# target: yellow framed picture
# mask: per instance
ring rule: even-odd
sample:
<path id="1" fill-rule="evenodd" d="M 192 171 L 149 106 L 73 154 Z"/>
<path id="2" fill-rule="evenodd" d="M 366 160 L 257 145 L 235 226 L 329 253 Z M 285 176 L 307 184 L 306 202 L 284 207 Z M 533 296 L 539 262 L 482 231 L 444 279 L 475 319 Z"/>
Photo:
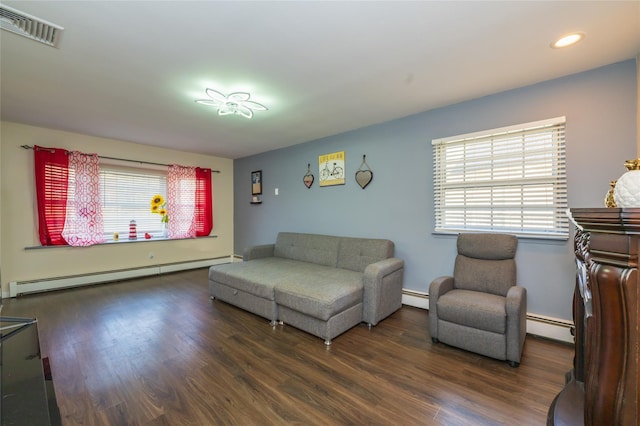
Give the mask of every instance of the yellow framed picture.
<path id="1" fill-rule="evenodd" d="M 319 186 L 324 187 L 322 186 L 345 185 L 345 155 L 344 151 L 337 152 L 319 156 Z"/>

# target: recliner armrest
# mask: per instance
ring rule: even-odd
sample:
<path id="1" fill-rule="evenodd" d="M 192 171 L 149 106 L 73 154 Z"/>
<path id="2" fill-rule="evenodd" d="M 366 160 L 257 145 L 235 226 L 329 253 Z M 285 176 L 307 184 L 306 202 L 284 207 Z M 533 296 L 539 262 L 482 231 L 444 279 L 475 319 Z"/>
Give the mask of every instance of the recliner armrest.
<path id="1" fill-rule="evenodd" d="M 440 276 L 431 281 L 429 288 L 429 319 L 428 324 L 431 337 L 435 342 L 439 338 L 438 331 L 438 323 L 437 302 L 439 297 L 454 289 L 454 280 L 453 276 Z"/>
<path id="2" fill-rule="evenodd" d="M 506 308 L 507 316 L 518 316 L 524 314 L 526 315 L 526 289 L 521 286 L 512 286 L 508 291 L 506 297 Z"/>
<path id="3" fill-rule="evenodd" d="M 431 309 L 431 302 L 434 301 L 434 302 L 442 295 L 450 291 L 454 288 L 454 280 L 453 276 L 441 276 L 436 278 L 430 283 L 429 290 L 429 306 Z"/>
<path id="4" fill-rule="evenodd" d="M 526 325 L 527 295 L 526 288 L 519 286 L 513 286 L 508 291 L 506 297 L 507 331 L 507 342 L 506 355 L 507 359 L 518 364 L 521 358 L 523 346 L 525 341 L 526 333 Z"/>
<path id="5" fill-rule="evenodd" d="M 266 245 L 260 245 L 247 247 L 244 251 L 243 256 L 243 261 L 245 261 L 267 257 L 272 257 L 274 254 L 275 244 L 268 244 Z"/>

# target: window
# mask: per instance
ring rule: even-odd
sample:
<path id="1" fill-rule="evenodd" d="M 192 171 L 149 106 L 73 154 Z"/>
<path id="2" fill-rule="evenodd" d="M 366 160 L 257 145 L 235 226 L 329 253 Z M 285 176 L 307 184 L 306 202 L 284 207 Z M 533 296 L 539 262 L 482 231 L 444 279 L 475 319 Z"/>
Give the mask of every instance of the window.
<path id="1" fill-rule="evenodd" d="M 123 167 L 112 163 L 99 163 L 99 155 L 68 151 L 63 149 L 34 146 L 34 162 L 39 234 L 42 246 L 59 245 L 88 246 L 115 239 L 115 235 L 128 238 L 130 221 L 136 220 L 136 236 L 165 237 L 172 239 L 201 237 L 208 236 L 213 228 L 211 168 L 187 167 L 173 164 L 161 169 Z M 157 194 L 161 194 L 160 203 L 154 205 L 157 214 L 152 213 L 152 200 Z"/>
<path id="2" fill-rule="evenodd" d="M 100 179 L 105 239 L 112 240 L 115 232 L 119 233 L 120 238 L 128 239 L 129 226 L 131 219 L 136 221 L 138 235 L 150 234 L 155 237 L 163 236 L 163 225 L 160 215 L 151 213 L 150 203 L 153 196 L 159 194 L 165 197 L 167 193 L 166 176 L 166 170 L 138 169 L 102 164 L 100 168 Z"/>
<path id="3" fill-rule="evenodd" d="M 565 117 L 442 139 L 433 140 L 435 232 L 450 233 L 473 231 L 507 232 L 522 236 L 556 239 L 568 239 L 568 221 L 565 213 L 567 206 L 564 133 Z"/>

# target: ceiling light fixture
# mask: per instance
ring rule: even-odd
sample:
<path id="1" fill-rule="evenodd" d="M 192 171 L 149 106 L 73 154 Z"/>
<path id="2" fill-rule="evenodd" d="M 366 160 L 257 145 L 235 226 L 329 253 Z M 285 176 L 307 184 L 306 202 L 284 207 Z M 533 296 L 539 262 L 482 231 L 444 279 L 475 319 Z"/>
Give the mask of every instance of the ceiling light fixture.
<path id="1" fill-rule="evenodd" d="M 586 35 L 582 32 L 574 32 L 576 33 L 571 33 L 563 36 L 551 44 L 551 48 L 561 48 L 570 46 L 575 44 L 584 39 Z"/>
<path id="2" fill-rule="evenodd" d="M 227 115 L 237 114 L 247 118 L 253 118 L 254 110 L 261 111 L 269 110 L 265 106 L 256 102 L 250 100 L 250 94 L 246 92 L 233 92 L 226 96 L 220 92 L 209 88 L 206 88 L 206 94 L 212 99 L 201 99 L 194 101 L 198 103 L 211 106 L 218 108 L 218 115 L 222 116 Z"/>

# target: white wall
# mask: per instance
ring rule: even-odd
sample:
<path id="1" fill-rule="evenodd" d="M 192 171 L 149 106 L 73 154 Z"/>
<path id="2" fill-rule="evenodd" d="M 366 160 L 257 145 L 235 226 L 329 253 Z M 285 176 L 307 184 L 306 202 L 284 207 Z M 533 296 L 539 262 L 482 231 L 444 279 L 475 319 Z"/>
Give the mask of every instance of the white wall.
<path id="1" fill-rule="evenodd" d="M 149 146 L 111 139 L 107 139 L 2 121 L 0 125 L 0 178 L 2 201 L 0 208 L 0 254 L 1 280 L 3 295 L 8 295 L 8 282 L 50 278 L 164 264 L 229 256 L 233 254 L 233 160 Z M 60 247 L 28 249 L 40 246 L 38 235 L 33 162 L 33 151 L 20 148 L 22 144 L 55 147 L 107 156 L 162 163 L 171 163 L 212 168 L 222 172 L 212 174 L 214 226 L 211 234 L 218 237 L 170 241 L 148 241 L 132 243 L 108 244 L 82 248 Z M 150 251 L 154 253 L 154 259 L 149 258 Z"/>

